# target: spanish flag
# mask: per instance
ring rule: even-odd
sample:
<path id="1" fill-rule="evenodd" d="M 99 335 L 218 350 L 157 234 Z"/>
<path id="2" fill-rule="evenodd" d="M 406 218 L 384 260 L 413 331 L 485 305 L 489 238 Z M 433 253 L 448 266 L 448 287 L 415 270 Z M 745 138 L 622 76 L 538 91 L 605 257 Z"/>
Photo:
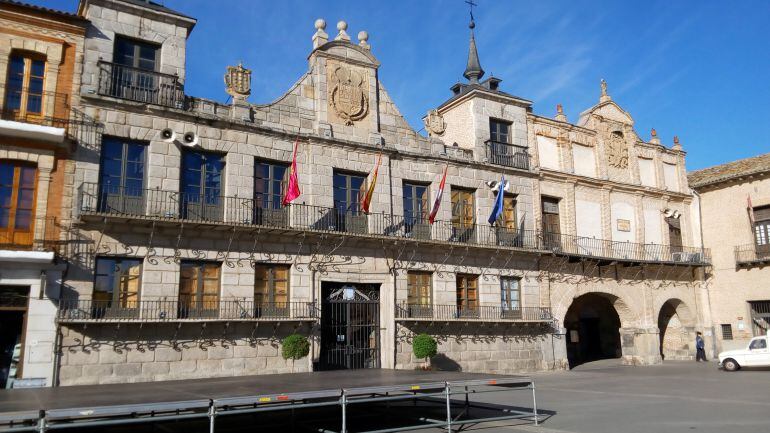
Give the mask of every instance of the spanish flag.
<path id="1" fill-rule="evenodd" d="M 376 184 L 378 174 L 378 170 L 381 163 L 381 152 L 378 156 L 377 162 L 373 172 L 373 176 L 365 195 L 363 197 L 361 201 L 361 207 L 364 213 L 369 213 L 370 206 L 372 198 Z"/>
<path id="2" fill-rule="evenodd" d="M 301 192 L 299 186 L 297 171 L 297 161 L 298 137 L 295 141 L 292 161 L 289 170 L 289 180 L 282 202 L 282 206 L 286 206 L 301 195 Z"/>

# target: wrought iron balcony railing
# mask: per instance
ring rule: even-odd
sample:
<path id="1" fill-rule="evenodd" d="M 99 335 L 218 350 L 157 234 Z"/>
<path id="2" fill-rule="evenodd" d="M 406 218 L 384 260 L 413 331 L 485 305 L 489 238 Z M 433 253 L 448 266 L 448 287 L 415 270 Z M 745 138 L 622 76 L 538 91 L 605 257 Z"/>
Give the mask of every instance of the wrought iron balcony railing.
<path id="1" fill-rule="evenodd" d="M 487 160 L 492 164 L 521 169 L 525 170 L 529 170 L 530 165 L 529 160 L 530 158 L 527 147 L 519 146 L 491 140 L 485 142 Z"/>
<path id="2" fill-rule="evenodd" d="M 542 241 L 544 248 L 560 255 L 596 258 L 637 262 L 654 262 L 677 263 L 699 265 L 710 264 L 710 249 L 704 248 L 655 244 L 646 244 L 584 237 L 549 233 L 543 233 Z"/>
<path id="3" fill-rule="evenodd" d="M 176 108 L 184 108 L 185 98 L 183 85 L 177 76 L 104 61 L 98 61 L 99 75 L 98 94 L 143 103 Z"/>
<path id="4" fill-rule="evenodd" d="M 502 306 L 479 305 L 470 307 L 462 307 L 446 304 L 440 305 L 418 304 L 410 304 L 406 302 L 402 302 L 397 305 L 395 318 L 403 320 L 426 321 L 470 321 L 493 322 L 549 322 L 553 320 L 550 309 L 543 307 L 523 307 L 513 308 Z"/>
<path id="5" fill-rule="evenodd" d="M 27 88 L 19 88 L 8 86 L 0 86 L 0 93 L 2 98 L 2 109 L 0 113 L 0 119 L 5 120 L 66 129 L 70 125 L 69 116 L 70 106 L 69 95 L 61 93 L 46 91 L 38 91 Z"/>
<path id="6" fill-rule="evenodd" d="M 146 300 L 126 298 L 116 301 L 92 300 L 60 300 L 57 315 L 58 323 L 80 323 L 101 322 L 105 323 L 124 322 L 179 322 L 202 321 L 249 321 L 253 322 L 264 321 L 270 322 L 281 321 L 312 321 L 318 317 L 315 303 L 298 301 L 265 303 L 246 298 L 220 299 L 197 301 L 181 296 L 177 299 Z"/>
<path id="7" fill-rule="evenodd" d="M 64 243 L 60 241 L 61 227 L 58 225 L 55 217 L 46 217 L 28 218 L 24 216 L 19 212 L 14 212 L 4 215 L 0 215 L 0 250 L 45 251 L 59 252 Z"/>
<path id="8" fill-rule="evenodd" d="M 770 262 L 770 244 L 758 245 L 754 243 L 737 246 L 735 248 L 735 256 L 736 264 L 740 265 L 744 265 L 756 263 Z"/>
<path id="9" fill-rule="evenodd" d="M 243 226 L 259 226 L 280 229 L 329 232 L 339 232 L 362 236 L 397 237 L 427 242 L 447 242 L 490 247 L 504 247 L 536 249 L 540 246 L 537 232 L 476 224 L 466 224 L 443 221 L 435 221 L 433 225 L 423 218 L 411 218 L 381 213 L 365 214 L 359 211 L 299 204 L 293 204 L 287 207 L 278 207 L 276 203 L 249 198 L 198 195 L 153 189 L 131 189 L 108 186 L 103 188 L 93 183 L 85 183 L 79 189 L 79 209 L 82 215 L 112 215 L 117 217 L 180 221 Z"/>

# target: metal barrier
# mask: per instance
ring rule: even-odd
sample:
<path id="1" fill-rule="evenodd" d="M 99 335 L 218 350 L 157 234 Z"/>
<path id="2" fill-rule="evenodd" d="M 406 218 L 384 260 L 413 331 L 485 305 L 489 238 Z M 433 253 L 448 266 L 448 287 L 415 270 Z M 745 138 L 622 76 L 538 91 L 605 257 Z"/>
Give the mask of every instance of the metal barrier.
<path id="1" fill-rule="evenodd" d="M 758 263 L 770 261 L 770 244 L 758 245 L 755 243 L 747 244 L 736 246 L 734 250 L 736 265 Z"/>
<path id="2" fill-rule="evenodd" d="M 57 318 L 58 323 L 113 322 L 149 322 L 214 321 L 266 321 L 313 320 L 317 318 L 317 309 L 314 303 L 297 301 L 285 302 L 258 302 L 246 298 L 203 301 L 196 301 L 181 295 L 179 299 L 169 300 L 135 300 L 125 297 L 118 301 L 92 300 L 60 300 Z"/>
<path id="3" fill-rule="evenodd" d="M 553 320 L 550 309 L 545 307 L 530 307 L 508 308 L 500 306 L 486 306 L 460 307 L 456 305 L 439 305 L 411 304 L 407 302 L 402 302 L 397 305 L 396 314 L 397 319 L 433 320 L 446 321 L 514 322 L 518 321 L 527 322 L 535 321 L 542 322 L 549 322 Z"/>
<path id="4" fill-rule="evenodd" d="M 0 228 L 0 249 L 13 250 L 50 251 L 58 252 L 63 243 L 59 240 L 61 229 L 58 225 L 55 217 L 39 217 L 19 221 L 18 216 L 16 212 L 12 212 L 9 216 L 9 220 L 12 227 Z"/>

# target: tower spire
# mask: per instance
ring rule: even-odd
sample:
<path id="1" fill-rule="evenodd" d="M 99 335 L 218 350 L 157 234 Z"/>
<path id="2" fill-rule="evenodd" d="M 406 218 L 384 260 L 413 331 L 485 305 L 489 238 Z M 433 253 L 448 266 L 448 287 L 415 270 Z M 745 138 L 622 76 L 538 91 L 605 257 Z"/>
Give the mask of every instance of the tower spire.
<path id="1" fill-rule="evenodd" d="M 470 39 L 468 59 L 466 68 L 463 75 L 472 84 L 478 84 L 480 78 L 485 74 L 480 64 L 474 34 L 475 22 L 473 17 L 472 8 L 477 5 L 472 0 L 466 1 L 466 3 L 470 6 L 470 21 L 469 25 L 470 31 Z"/>

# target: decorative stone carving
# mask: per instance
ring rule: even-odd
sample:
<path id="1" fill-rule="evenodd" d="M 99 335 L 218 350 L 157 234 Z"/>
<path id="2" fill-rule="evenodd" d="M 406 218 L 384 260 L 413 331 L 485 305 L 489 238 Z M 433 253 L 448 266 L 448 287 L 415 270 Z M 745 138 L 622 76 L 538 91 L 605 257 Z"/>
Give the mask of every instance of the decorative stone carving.
<path id="1" fill-rule="evenodd" d="M 628 167 L 628 149 L 622 132 L 618 131 L 611 132 L 607 141 L 607 148 L 608 164 L 614 167 L 624 169 Z"/>
<path id="2" fill-rule="evenodd" d="M 226 86 L 226 92 L 236 100 L 246 100 L 250 93 L 251 70 L 244 68 L 241 62 L 239 62 L 238 66 L 228 66 L 224 79 Z"/>
<path id="3" fill-rule="evenodd" d="M 346 125 L 353 125 L 353 122 L 365 118 L 368 112 L 369 105 L 368 90 L 364 85 L 365 81 L 364 77 L 361 72 L 349 68 L 345 66 L 337 66 L 330 75 L 331 83 L 330 87 L 331 89 L 329 98 L 332 107 L 337 115 L 344 121 Z"/>
<path id="4" fill-rule="evenodd" d="M 442 115 L 435 109 L 428 111 L 427 115 L 424 120 L 424 124 L 426 128 L 431 136 L 436 135 L 440 136 L 445 132 L 446 128 L 446 124 L 444 119 Z"/>

